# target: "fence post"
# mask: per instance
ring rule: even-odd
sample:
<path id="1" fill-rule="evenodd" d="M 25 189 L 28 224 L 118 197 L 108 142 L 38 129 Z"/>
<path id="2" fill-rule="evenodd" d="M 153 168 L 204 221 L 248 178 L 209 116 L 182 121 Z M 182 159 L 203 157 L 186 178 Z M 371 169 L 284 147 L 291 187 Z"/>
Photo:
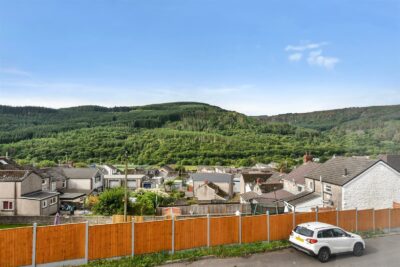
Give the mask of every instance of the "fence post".
<path id="1" fill-rule="evenodd" d="M 296 215 L 295 208 L 294 206 L 293 209 L 293 223 L 292 221 L 293 227 L 292 226 L 293 230 L 296 225 L 296 217 L 295 213 Z"/>
<path id="2" fill-rule="evenodd" d="M 268 209 L 267 211 L 267 234 L 268 232 L 267 239 L 269 243 L 270 241 L 270 214 Z"/>
<path id="3" fill-rule="evenodd" d="M 316 220 L 318 223 L 318 205 L 316 208 Z"/>
<path id="4" fill-rule="evenodd" d="M 336 211 L 336 226 L 339 226 L 339 211 L 337 206 Z"/>
<path id="5" fill-rule="evenodd" d="M 172 248 L 171 253 L 174 254 L 175 236 L 175 217 L 173 213 L 172 215 L 172 239 L 171 237 L 172 243 Z"/>
<path id="6" fill-rule="evenodd" d="M 32 266 L 35 267 L 36 265 L 36 246 L 37 230 L 37 223 L 34 223 L 33 225 L 33 229 L 32 246 Z"/>
<path id="7" fill-rule="evenodd" d="M 374 234 L 376 230 L 375 221 L 375 208 L 373 208 L 373 230 Z"/>
<path id="8" fill-rule="evenodd" d="M 388 211 L 389 215 L 388 213 L 388 219 L 389 233 L 391 230 L 391 210 L 389 207 Z"/>
<path id="9" fill-rule="evenodd" d="M 88 263 L 89 253 L 89 223 L 87 220 L 85 223 L 85 261 L 86 265 Z"/>
<path id="10" fill-rule="evenodd" d="M 135 252 L 134 254 L 135 247 L 134 249 L 135 241 L 134 243 L 135 239 L 135 222 L 133 216 L 132 218 L 132 224 L 131 228 L 132 226 L 131 230 L 132 234 L 131 235 L 131 249 L 132 247 L 131 255 L 134 256 Z"/>
<path id="11" fill-rule="evenodd" d="M 239 222 L 239 228 L 238 226 L 239 230 L 239 244 L 242 244 L 242 217 L 240 213 L 238 220 L 239 220 L 238 224 Z"/>
<path id="12" fill-rule="evenodd" d="M 355 224 L 356 232 L 358 231 L 358 209 L 356 206 L 355 210 L 356 214 L 356 220 Z"/>
<path id="13" fill-rule="evenodd" d="M 207 247 L 210 247 L 210 214 L 207 214 Z"/>

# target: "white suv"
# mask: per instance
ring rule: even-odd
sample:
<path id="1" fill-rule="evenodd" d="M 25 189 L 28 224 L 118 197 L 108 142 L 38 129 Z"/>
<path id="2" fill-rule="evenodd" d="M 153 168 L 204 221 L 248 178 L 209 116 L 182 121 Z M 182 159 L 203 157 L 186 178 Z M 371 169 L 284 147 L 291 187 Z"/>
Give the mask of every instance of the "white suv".
<path id="1" fill-rule="evenodd" d="M 344 231 L 344 230 L 336 226 L 318 222 L 310 222 L 308 223 L 299 224 L 291 233 L 289 240 L 293 247 L 310 255 L 315 256 L 322 262 L 327 262 L 332 254 L 351 252 L 356 256 L 361 256 L 365 248 L 365 241 L 358 235 Z"/>

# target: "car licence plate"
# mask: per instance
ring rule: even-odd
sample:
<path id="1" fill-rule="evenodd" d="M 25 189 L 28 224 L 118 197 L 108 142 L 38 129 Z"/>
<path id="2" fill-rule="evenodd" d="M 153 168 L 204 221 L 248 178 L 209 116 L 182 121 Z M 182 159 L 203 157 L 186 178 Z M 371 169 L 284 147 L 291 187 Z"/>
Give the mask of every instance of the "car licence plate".
<path id="1" fill-rule="evenodd" d="M 304 242 L 304 239 L 300 238 L 302 237 L 297 236 L 296 239 L 297 240 L 301 242 Z"/>

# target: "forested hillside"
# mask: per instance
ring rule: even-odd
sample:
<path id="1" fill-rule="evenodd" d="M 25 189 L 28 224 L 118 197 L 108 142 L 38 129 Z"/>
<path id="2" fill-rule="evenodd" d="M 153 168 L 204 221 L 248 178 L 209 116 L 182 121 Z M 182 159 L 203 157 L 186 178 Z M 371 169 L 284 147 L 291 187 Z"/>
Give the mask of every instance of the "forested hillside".
<path id="1" fill-rule="evenodd" d="M 374 154 L 399 151 L 400 107 L 371 108 L 374 112 L 351 109 L 305 114 L 291 114 L 272 117 L 255 118 L 202 103 L 184 102 L 131 107 L 122 107 L 108 108 L 97 106 L 85 106 L 61 109 L 55 109 L 32 107 L 18 107 L 0 106 L 0 154 L 8 153 L 12 157 L 35 163 L 46 161 L 55 162 L 67 159 L 84 163 L 101 162 L 120 163 L 125 150 L 128 151 L 130 162 L 137 164 L 158 164 L 173 163 L 185 165 L 210 164 L 227 165 L 251 165 L 257 162 L 275 161 L 291 165 L 295 164 L 307 150 L 323 159 L 335 154 Z"/>

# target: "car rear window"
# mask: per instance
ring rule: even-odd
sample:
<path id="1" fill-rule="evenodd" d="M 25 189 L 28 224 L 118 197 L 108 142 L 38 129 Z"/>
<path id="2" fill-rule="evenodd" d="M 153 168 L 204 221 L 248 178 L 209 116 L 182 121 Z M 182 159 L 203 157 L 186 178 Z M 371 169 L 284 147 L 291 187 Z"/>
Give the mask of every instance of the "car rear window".
<path id="1" fill-rule="evenodd" d="M 312 237 L 314 233 L 313 231 L 306 228 L 305 227 L 297 226 L 294 231 L 295 232 L 298 234 L 308 237 Z"/>

